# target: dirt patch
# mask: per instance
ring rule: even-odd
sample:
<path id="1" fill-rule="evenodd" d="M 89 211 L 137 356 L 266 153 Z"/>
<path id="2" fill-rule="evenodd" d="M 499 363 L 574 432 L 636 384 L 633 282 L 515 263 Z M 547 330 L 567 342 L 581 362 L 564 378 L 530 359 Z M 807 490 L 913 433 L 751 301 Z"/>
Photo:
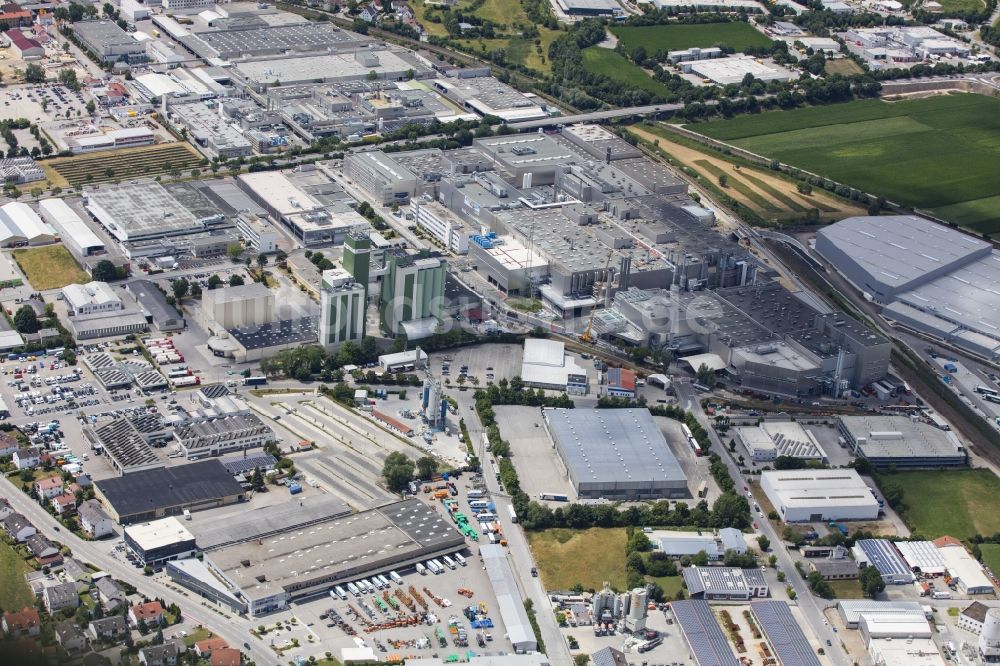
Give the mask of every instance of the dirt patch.
<path id="1" fill-rule="evenodd" d="M 799 194 L 796 184 L 775 176 L 767 170 L 735 165 L 709 151 L 700 151 L 640 127 L 632 127 L 628 130 L 643 140 L 657 143 L 659 148 L 705 180 L 716 184 L 723 173 L 728 181 L 724 190 L 727 195 L 756 212 L 764 219 L 802 219 L 803 211 L 814 208 L 819 210 L 821 219 L 837 220 L 865 213 L 861 207 L 848 205 L 838 198 L 816 189 L 809 195 Z"/>

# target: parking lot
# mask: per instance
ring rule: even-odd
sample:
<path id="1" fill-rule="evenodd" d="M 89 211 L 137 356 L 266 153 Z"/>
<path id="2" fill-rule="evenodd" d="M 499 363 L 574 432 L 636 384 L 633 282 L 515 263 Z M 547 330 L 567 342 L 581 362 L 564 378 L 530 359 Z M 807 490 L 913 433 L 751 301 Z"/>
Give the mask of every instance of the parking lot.
<path id="1" fill-rule="evenodd" d="M 512 458 L 516 467 L 522 488 L 532 499 L 537 501 L 541 493 L 565 493 L 570 501 L 575 501 L 577 497 L 574 487 L 567 475 L 567 471 L 554 448 L 554 444 L 544 428 L 539 408 L 522 406 L 495 406 L 496 418 L 500 428 L 501 437 L 511 444 Z"/>
<path id="2" fill-rule="evenodd" d="M 103 457 L 95 455 L 82 431 L 85 424 L 96 426 L 126 416 L 154 412 L 167 412 L 178 407 L 169 403 L 177 399 L 168 392 L 145 395 L 133 389 L 106 390 L 82 362 L 88 353 L 97 353 L 102 347 L 90 346 L 77 349 L 78 363 L 71 367 L 53 356 L 19 356 L 15 359 L 0 357 L 0 394 L 10 410 L 8 421 L 22 429 L 35 445 L 57 452 L 71 465 L 76 465 L 96 480 L 117 475 Z M 168 447 L 155 451 L 167 461 Z M 152 398 L 154 405 L 146 404 Z"/>
<path id="3" fill-rule="evenodd" d="M 429 355 L 429 370 L 441 380 L 443 384 L 450 384 L 453 391 L 457 385 L 462 367 L 466 366 L 468 381 L 465 385 L 472 391 L 476 386 L 472 378 L 478 379 L 478 386 L 486 386 L 489 381 L 496 383 L 503 379 L 510 379 L 520 374 L 523 349 L 522 345 L 508 344 L 486 344 L 446 351 Z"/>
<path id="4" fill-rule="evenodd" d="M 474 546 L 471 551 L 463 551 L 468 566 L 456 565 L 454 570 L 447 567 L 438 576 L 429 572 L 421 575 L 412 567 L 397 571 L 403 581 L 375 593 L 355 596 L 348 592 L 346 601 L 329 595 L 294 605 L 292 612 L 299 626 L 305 626 L 315 642 L 300 638 L 299 643 L 308 647 L 300 652 L 292 649 L 282 654 L 283 660 L 292 659 L 299 654 L 308 655 L 330 651 L 339 656 L 341 648 L 355 646 L 357 638 L 376 650 L 380 658 L 396 653 L 423 657 L 462 654 L 470 649 L 482 654 L 512 652 L 512 646 L 506 638 L 495 597 L 481 561 Z M 421 617 L 421 623 L 367 632 L 367 625 L 391 622 L 391 618 L 416 615 Z M 477 612 L 485 610 L 493 628 L 472 629 L 470 620 L 462 612 L 470 606 L 476 606 Z M 458 645 L 448 629 L 450 620 L 463 628 L 467 635 L 468 645 Z M 473 595 L 469 597 L 459 593 L 459 588 Z M 415 599 L 417 594 L 424 602 L 426 608 Z M 409 599 L 415 610 L 411 611 L 406 603 Z M 380 610 L 379 602 L 387 609 Z M 442 647 L 441 636 L 446 641 Z"/>
<path id="5" fill-rule="evenodd" d="M 86 101 L 83 91 L 75 92 L 60 84 L 54 83 L 47 83 L 13 87 L 0 91 L 0 106 L 3 116 L 11 118 L 26 118 L 35 123 L 46 123 L 73 117 L 87 116 Z M 21 143 L 30 149 L 33 145 Z M 18 135 L 19 143 L 22 137 Z"/>

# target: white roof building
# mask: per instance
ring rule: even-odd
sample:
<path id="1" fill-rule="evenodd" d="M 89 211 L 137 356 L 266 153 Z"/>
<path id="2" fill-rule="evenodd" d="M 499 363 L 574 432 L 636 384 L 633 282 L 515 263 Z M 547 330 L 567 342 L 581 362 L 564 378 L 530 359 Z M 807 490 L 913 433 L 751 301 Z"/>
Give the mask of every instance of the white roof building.
<path id="1" fill-rule="evenodd" d="M 0 245 L 7 246 L 20 243 L 35 245 L 53 242 L 56 235 L 54 229 L 43 221 L 28 205 L 20 202 L 12 202 L 0 207 Z"/>
<path id="2" fill-rule="evenodd" d="M 559 390 L 568 390 L 568 385 L 587 384 L 587 370 L 577 364 L 573 358 L 565 354 L 565 347 L 562 342 L 528 337 L 525 341 L 521 370 L 521 377 L 525 384 L 529 386 Z"/>
<path id="3" fill-rule="evenodd" d="M 63 199 L 55 198 L 40 200 L 38 205 L 41 216 L 47 223 L 51 224 L 59 234 L 64 244 L 82 256 L 99 253 L 105 251 L 105 244 L 87 225 L 83 220 Z"/>
<path id="4" fill-rule="evenodd" d="M 972 557 L 960 542 L 945 538 L 935 542 L 937 545 L 945 566 L 950 576 L 956 581 L 960 591 L 969 595 L 994 593 L 993 583 L 984 571 L 981 564 Z"/>
<path id="5" fill-rule="evenodd" d="M 787 522 L 842 520 L 875 520 L 879 512 L 878 503 L 868 487 L 855 470 L 850 469 L 764 471 L 761 476 L 761 486 L 778 513 Z"/>
<path id="6" fill-rule="evenodd" d="M 894 544 L 906 563 L 912 570 L 928 575 L 940 575 L 945 573 L 946 568 L 940 552 L 933 542 L 927 541 L 899 541 Z"/>
<path id="7" fill-rule="evenodd" d="M 123 304 L 119 295 L 105 282 L 93 281 L 83 285 L 73 284 L 65 286 L 61 291 L 72 315 L 85 315 L 100 312 L 118 311 L 123 309 Z"/>

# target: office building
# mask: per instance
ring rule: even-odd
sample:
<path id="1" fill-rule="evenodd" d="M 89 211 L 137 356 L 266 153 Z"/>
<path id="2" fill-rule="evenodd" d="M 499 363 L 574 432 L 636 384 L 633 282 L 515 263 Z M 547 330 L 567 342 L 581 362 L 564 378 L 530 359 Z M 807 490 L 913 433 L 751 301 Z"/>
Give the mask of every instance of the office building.
<path id="1" fill-rule="evenodd" d="M 738 601 L 748 601 L 755 598 L 764 598 L 769 596 L 769 587 L 765 577 L 759 569 L 743 569 L 731 567 L 704 567 L 692 566 L 682 569 L 682 573 L 689 597 L 693 599 Z"/>
<path id="2" fill-rule="evenodd" d="M 365 336 L 367 307 L 366 292 L 366 284 L 358 280 L 347 271 L 342 269 L 332 269 L 323 272 L 320 308 L 319 343 L 326 348 L 331 349 L 346 341 L 359 341 Z"/>
<path id="3" fill-rule="evenodd" d="M 245 451 L 262 447 L 278 439 L 274 431 L 255 414 L 244 412 L 197 419 L 176 427 L 174 431 L 174 439 L 189 461 L 211 456 L 217 456 L 235 451 Z"/>
<path id="4" fill-rule="evenodd" d="M 439 243 L 456 254 L 467 254 L 469 246 L 469 239 L 473 231 L 460 219 L 449 211 L 441 204 L 426 196 L 413 199 L 410 204 L 410 210 L 418 226 L 427 232 Z"/>
<path id="5" fill-rule="evenodd" d="M 803 469 L 805 470 L 764 471 L 761 476 L 761 487 L 780 517 L 787 522 L 814 522 L 836 520 L 875 520 L 880 512 L 877 501 L 857 472 L 852 469 Z"/>
<path id="6" fill-rule="evenodd" d="M 686 477 L 655 421 L 647 409 L 544 409 L 542 422 L 551 439 L 576 493 L 580 498 L 631 501 L 647 499 L 690 497 Z"/>
<path id="7" fill-rule="evenodd" d="M 86 284 L 70 284 L 64 287 L 61 292 L 68 308 L 70 316 L 112 312 L 123 310 L 122 298 L 105 282 L 92 281 Z"/>
<path id="8" fill-rule="evenodd" d="M 129 63 L 141 63 L 147 60 L 146 50 L 144 44 L 125 31 L 113 21 L 108 19 L 80 21 L 73 23 L 73 34 L 85 48 L 95 55 L 104 63 L 124 62 Z"/>
<path id="9" fill-rule="evenodd" d="M 380 308 L 380 325 L 385 333 L 392 336 L 405 335 L 412 340 L 432 335 L 443 316 L 446 266 L 439 257 L 408 254 L 402 251 L 394 251 L 386 254 L 386 271 L 382 284 Z"/>
<path id="10" fill-rule="evenodd" d="M 575 358 L 565 353 L 565 344 L 561 341 L 530 337 L 525 339 L 520 376 L 526 386 L 545 389 L 566 391 L 571 394 L 585 395 L 589 389 L 589 382 L 586 368 L 578 365 Z"/>
<path id="11" fill-rule="evenodd" d="M 181 521 L 173 516 L 159 520 L 129 526 L 124 529 L 124 545 L 142 566 L 158 567 L 168 560 L 181 559 L 194 555 L 197 551 L 194 537 L 184 526 Z"/>
<path id="12" fill-rule="evenodd" d="M 272 227 L 268 221 L 248 212 L 241 212 L 236 219 L 236 227 L 246 246 L 262 254 L 272 254 L 278 251 L 277 243 L 280 238 L 279 233 Z"/>

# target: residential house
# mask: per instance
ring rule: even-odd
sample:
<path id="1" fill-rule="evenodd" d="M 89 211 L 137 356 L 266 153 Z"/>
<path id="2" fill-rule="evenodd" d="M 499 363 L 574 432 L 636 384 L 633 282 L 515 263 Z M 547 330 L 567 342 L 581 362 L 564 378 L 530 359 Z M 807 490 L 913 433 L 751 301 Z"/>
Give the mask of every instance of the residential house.
<path id="1" fill-rule="evenodd" d="M 0 521 L 4 520 L 15 512 L 13 508 L 7 499 L 0 497 Z"/>
<path id="2" fill-rule="evenodd" d="M 219 637 L 213 637 L 195 643 L 195 651 L 198 656 L 203 659 L 209 658 L 215 650 L 226 648 L 228 648 L 228 643 L 223 639 Z"/>
<path id="3" fill-rule="evenodd" d="M 22 611 L 7 611 L 3 613 L 2 626 L 4 631 L 9 637 L 30 636 L 35 636 L 39 635 L 41 626 L 41 620 L 38 612 L 32 608 L 25 607 Z"/>
<path id="4" fill-rule="evenodd" d="M 144 666 L 176 666 L 178 659 L 178 649 L 176 643 L 165 643 L 161 645 L 151 646 L 143 648 L 139 651 L 139 662 Z"/>
<path id="5" fill-rule="evenodd" d="M 27 539 L 25 542 L 29 550 L 41 566 L 61 563 L 63 558 L 58 547 L 41 534 L 35 534 Z"/>
<path id="6" fill-rule="evenodd" d="M 0 432 L 0 458 L 11 456 L 21 448 L 21 446 L 17 439 L 6 432 Z"/>
<path id="7" fill-rule="evenodd" d="M 42 595 L 45 609 L 50 614 L 66 608 L 74 608 L 78 607 L 80 602 L 79 597 L 75 583 L 64 583 L 44 588 Z"/>
<path id="8" fill-rule="evenodd" d="M 71 654 L 85 650 L 88 642 L 86 634 L 73 622 L 68 620 L 56 624 L 54 628 L 55 632 L 56 640 L 62 648 Z"/>
<path id="9" fill-rule="evenodd" d="M 63 494 L 63 480 L 61 476 L 57 475 L 39 480 L 34 483 L 34 488 L 41 500 L 49 500 L 59 495 Z"/>
<path id="10" fill-rule="evenodd" d="M 612 647 L 605 647 L 591 655 L 591 662 L 596 666 L 629 666 L 626 656 L 620 651 Z"/>
<path id="11" fill-rule="evenodd" d="M 371 23 L 375 21 L 379 14 L 378 9 L 372 4 L 364 5 L 357 17 L 366 22 Z"/>
<path id="12" fill-rule="evenodd" d="M 98 591 L 100 601 L 107 612 L 114 613 L 127 602 L 127 597 L 125 592 L 111 577 L 103 577 L 96 581 L 95 587 Z"/>
<path id="13" fill-rule="evenodd" d="M 93 538 L 98 539 L 115 533 L 113 528 L 114 522 L 112 518 L 106 513 L 98 500 L 94 499 L 90 499 L 83 502 L 78 508 L 79 521 L 82 529 Z"/>
<path id="14" fill-rule="evenodd" d="M 38 447 L 28 447 L 20 449 L 13 453 L 13 461 L 17 470 L 31 469 L 37 467 L 41 461 L 41 455 Z"/>
<path id="15" fill-rule="evenodd" d="M 242 658 L 242 653 L 236 649 L 225 647 L 213 651 L 210 660 L 211 666 L 241 666 Z"/>
<path id="16" fill-rule="evenodd" d="M 138 604 L 133 606 L 129 610 L 128 615 L 129 623 L 138 628 L 142 622 L 148 627 L 158 626 L 163 615 L 163 609 L 161 603 L 156 601 Z"/>
<path id="17" fill-rule="evenodd" d="M 50 502 L 58 515 L 63 516 L 72 514 L 76 508 L 76 497 L 68 493 L 64 493 L 52 498 Z"/>
<path id="18" fill-rule="evenodd" d="M 21 514 L 17 513 L 13 513 L 3 520 L 3 525 L 5 532 L 18 542 L 25 542 L 31 536 L 35 535 L 37 531 L 35 527 Z"/>
<path id="19" fill-rule="evenodd" d="M 74 582 L 88 584 L 92 582 L 93 573 L 90 569 L 72 557 L 66 557 L 63 563 L 63 570 Z"/>
<path id="20" fill-rule="evenodd" d="M 76 478 L 76 483 L 84 488 L 92 486 L 93 482 L 89 474 L 81 473 Z"/>
<path id="21" fill-rule="evenodd" d="M 89 625 L 89 630 L 92 640 L 102 642 L 116 643 L 125 639 L 130 632 L 126 621 L 124 617 L 118 615 L 114 615 L 91 621 Z"/>

